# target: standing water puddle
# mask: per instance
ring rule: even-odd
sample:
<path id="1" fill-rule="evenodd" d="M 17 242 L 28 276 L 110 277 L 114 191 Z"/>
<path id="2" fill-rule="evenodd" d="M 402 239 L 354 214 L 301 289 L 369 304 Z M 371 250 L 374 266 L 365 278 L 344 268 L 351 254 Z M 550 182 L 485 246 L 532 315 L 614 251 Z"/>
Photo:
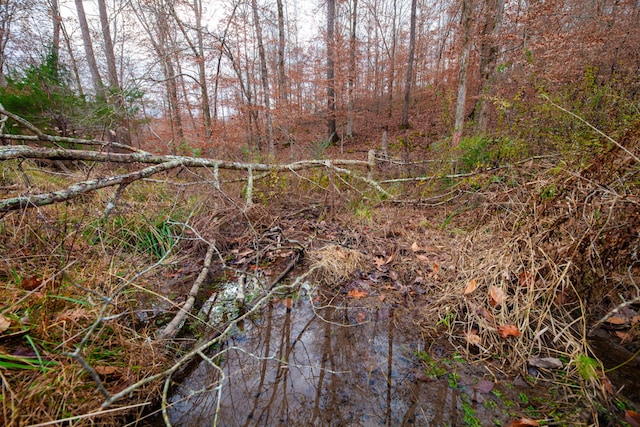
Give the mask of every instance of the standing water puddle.
<path id="1" fill-rule="evenodd" d="M 499 404 L 485 402 L 497 398 L 487 390 L 478 393 L 475 385 L 488 371 L 448 359 L 437 375 L 440 379 L 428 380 L 414 352 L 424 349 L 425 343 L 410 340 L 394 326 L 404 321 L 390 307 L 369 308 L 342 306 L 315 308 L 301 298 L 291 309 L 279 302 L 265 308 L 259 318 L 246 322 L 244 332 L 238 331 L 225 342 L 223 355 L 215 358 L 218 368 L 203 360 L 180 385 L 176 386 L 170 399 L 169 417 L 174 425 L 211 426 L 216 421 L 218 426 L 288 426 L 329 425 L 333 426 L 462 425 L 465 413 L 471 413 L 482 425 L 493 424 L 495 420 L 508 420 L 510 415 L 496 408 Z M 444 348 L 431 345 L 433 352 L 444 360 Z M 342 304 L 352 304 L 357 300 L 345 300 Z"/>

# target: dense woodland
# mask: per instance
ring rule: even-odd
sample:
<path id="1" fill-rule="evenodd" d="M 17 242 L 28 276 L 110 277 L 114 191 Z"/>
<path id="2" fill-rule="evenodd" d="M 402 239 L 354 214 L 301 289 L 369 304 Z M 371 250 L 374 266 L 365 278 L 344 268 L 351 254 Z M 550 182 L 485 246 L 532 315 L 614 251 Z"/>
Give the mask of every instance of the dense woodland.
<path id="1" fill-rule="evenodd" d="M 0 425 L 191 425 L 204 420 L 211 425 L 349 425 L 359 411 L 376 425 L 640 426 L 640 178 L 640 2 L 636 0 L 275 0 L 0 0 Z M 209 367 L 210 384 L 188 390 L 189 379 L 203 364 Z M 286 388 L 305 383 L 303 398 L 290 398 Z M 293 360 L 302 352 L 319 359 Z"/>
<path id="2" fill-rule="evenodd" d="M 425 146 L 451 137 L 454 133 L 479 134 L 523 141 L 528 150 L 539 151 L 569 137 L 577 144 L 593 145 L 592 135 L 583 135 L 550 112 L 541 95 L 547 95 L 605 132 L 615 135 L 638 110 L 639 89 L 640 5 L 634 1 L 399 1 L 259 2 L 147 1 L 77 2 L 4 0 L 1 6 L 0 81 L 4 108 L 62 136 L 91 136 L 142 145 L 158 152 L 235 155 L 242 150 L 277 156 L 280 148 L 289 144 L 340 140 L 344 143 L 367 140 L 379 144 L 383 131 L 412 130 L 396 139 L 410 146 Z"/>

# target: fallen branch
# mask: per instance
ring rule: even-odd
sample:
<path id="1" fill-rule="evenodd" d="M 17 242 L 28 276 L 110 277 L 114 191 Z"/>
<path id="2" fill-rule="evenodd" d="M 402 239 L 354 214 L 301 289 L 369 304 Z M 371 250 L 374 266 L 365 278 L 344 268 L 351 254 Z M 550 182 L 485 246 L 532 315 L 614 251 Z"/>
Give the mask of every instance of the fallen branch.
<path id="1" fill-rule="evenodd" d="M 254 175 L 254 171 L 265 172 L 294 172 L 300 170 L 323 167 L 354 178 L 365 183 L 391 199 L 392 195 L 382 188 L 378 182 L 340 166 L 362 166 L 372 169 L 369 161 L 343 159 L 335 160 L 307 160 L 284 164 L 260 164 L 226 161 L 214 159 L 167 155 L 154 155 L 146 152 L 126 153 L 101 152 L 86 150 L 72 150 L 61 148 L 47 148 L 19 145 L 0 147 L 0 160 L 20 159 L 77 160 L 105 162 L 153 164 L 157 165 L 131 173 L 76 183 L 65 189 L 47 193 L 21 196 L 0 200 L 0 213 L 19 209 L 37 207 L 72 199 L 84 193 L 106 187 L 130 183 L 179 166 L 213 168 L 216 187 L 220 186 L 218 174 L 220 169 L 237 170 L 246 170 L 248 183 L 246 191 L 247 207 L 251 204 Z"/>
<path id="2" fill-rule="evenodd" d="M 0 200 L 0 212 L 6 212 L 19 209 L 38 207 L 73 199 L 85 193 L 110 186 L 128 183 L 145 178 L 154 174 L 172 169 L 182 164 L 179 160 L 174 160 L 168 162 L 153 166 L 131 173 L 107 178 L 83 181 L 72 185 L 66 189 L 52 192 L 32 195 L 21 196 Z"/>
<path id="3" fill-rule="evenodd" d="M 172 338 L 178 333 L 185 318 L 190 311 L 194 304 L 200 287 L 206 278 L 212 261 L 213 256 L 216 251 L 215 243 L 211 243 L 207 252 L 202 270 L 192 286 L 187 300 L 176 315 L 162 331 L 158 333 L 157 338 L 159 340 Z"/>

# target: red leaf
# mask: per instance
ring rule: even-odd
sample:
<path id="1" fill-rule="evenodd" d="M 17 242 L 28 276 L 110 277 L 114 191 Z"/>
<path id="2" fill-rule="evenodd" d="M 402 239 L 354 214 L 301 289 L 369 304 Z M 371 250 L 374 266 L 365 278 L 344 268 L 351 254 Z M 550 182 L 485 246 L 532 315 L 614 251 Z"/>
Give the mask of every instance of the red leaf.
<path id="1" fill-rule="evenodd" d="M 630 425 L 633 427 L 640 427 L 640 414 L 637 412 L 630 410 L 625 410 L 625 421 Z"/>
<path id="2" fill-rule="evenodd" d="M 288 309 L 292 308 L 293 304 L 293 301 L 291 297 L 286 297 L 282 302 L 284 306 Z"/>
<path id="3" fill-rule="evenodd" d="M 25 290 L 30 291 L 31 291 L 37 288 L 42 284 L 43 280 L 37 277 L 37 276 L 33 276 L 29 278 L 22 281 L 21 285 Z"/>
<path id="4" fill-rule="evenodd" d="M 363 297 L 367 295 L 367 292 L 362 290 L 357 289 L 353 289 L 348 291 L 347 296 L 351 298 L 355 298 L 358 299 Z"/>
<path id="5" fill-rule="evenodd" d="M 521 335 L 521 333 L 515 325 L 511 324 L 504 324 L 506 325 L 502 325 L 497 328 L 498 332 L 502 338 L 507 338 L 510 336 L 512 336 L 516 337 Z"/>

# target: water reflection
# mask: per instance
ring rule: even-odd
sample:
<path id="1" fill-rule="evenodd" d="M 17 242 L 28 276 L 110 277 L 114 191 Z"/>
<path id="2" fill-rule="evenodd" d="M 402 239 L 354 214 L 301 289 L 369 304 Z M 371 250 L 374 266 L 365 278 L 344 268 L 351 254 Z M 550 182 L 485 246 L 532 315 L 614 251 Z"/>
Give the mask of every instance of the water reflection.
<path id="1" fill-rule="evenodd" d="M 313 310 L 309 302 L 298 302 L 291 310 L 278 303 L 267 308 L 259 319 L 246 323 L 246 330 L 229 339 L 223 357 L 217 359 L 220 370 L 203 361 L 186 380 L 175 389 L 169 414 L 174 425 L 211 426 L 216 418 L 219 426 L 300 426 L 304 425 L 343 426 L 426 425 L 457 424 L 458 402 L 457 392 L 442 381 L 416 382 L 413 354 L 419 344 L 410 342 L 394 327 L 396 316 L 391 308 L 366 309 L 355 307 L 327 307 Z"/>

